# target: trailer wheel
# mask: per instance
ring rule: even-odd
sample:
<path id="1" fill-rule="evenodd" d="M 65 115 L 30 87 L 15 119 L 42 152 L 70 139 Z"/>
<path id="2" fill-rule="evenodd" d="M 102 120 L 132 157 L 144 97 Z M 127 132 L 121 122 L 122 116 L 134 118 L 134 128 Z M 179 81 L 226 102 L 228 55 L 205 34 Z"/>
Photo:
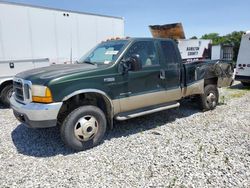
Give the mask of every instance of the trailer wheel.
<path id="1" fill-rule="evenodd" d="M 0 97 L 1 101 L 5 107 L 10 107 L 10 99 L 13 93 L 13 86 L 14 85 L 10 84 L 8 85 L 7 85 L 2 89 Z"/>
<path id="2" fill-rule="evenodd" d="M 206 111 L 215 109 L 218 103 L 219 97 L 219 93 L 216 85 L 214 85 L 208 84 L 210 85 L 206 85 L 204 89 L 204 94 L 200 95 L 199 102 L 200 102 L 200 106 L 203 111 Z"/>
<path id="3" fill-rule="evenodd" d="M 102 110 L 97 107 L 93 106 L 83 106 L 76 109 L 69 114 L 64 121 L 61 127 L 61 136 L 64 143 L 71 148 L 78 151 L 82 151 L 93 147 L 99 144 L 103 139 L 104 135 L 106 131 L 106 118 Z"/>
<path id="4" fill-rule="evenodd" d="M 250 86 L 250 83 L 248 82 L 241 82 L 243 86 Z"/>

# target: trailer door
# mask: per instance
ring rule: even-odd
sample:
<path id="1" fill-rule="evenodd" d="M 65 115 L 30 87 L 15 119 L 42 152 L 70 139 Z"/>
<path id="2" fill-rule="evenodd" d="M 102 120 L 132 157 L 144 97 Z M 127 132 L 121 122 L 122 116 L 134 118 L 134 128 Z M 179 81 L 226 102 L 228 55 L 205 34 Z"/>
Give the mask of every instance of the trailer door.
<path id="1" fill-rule="evenodd" d="M 52 62 L 56 61 L 57 55 L 56 35 L 55 18 L 54 12 L 50 10 L 41 9 L 33 8 L 29 8 L 29 17 L 31 33 L 32 45 L 33 58 L 37 59 L 44 58 L 50 58 L 51 62 Z"/>
<path id="2" fill-rule="evenodd" d="M 29 28 L 29 24 L 28 13 L 27 8 L 25 8 L 21 6 L 10 5 L 6 4 L 0 4 L 0 49 L 1 49 L 0 53 L 1 61 L 9 60 L 13 60 L 28 59 L 32 58 L 31 33 Z"/>

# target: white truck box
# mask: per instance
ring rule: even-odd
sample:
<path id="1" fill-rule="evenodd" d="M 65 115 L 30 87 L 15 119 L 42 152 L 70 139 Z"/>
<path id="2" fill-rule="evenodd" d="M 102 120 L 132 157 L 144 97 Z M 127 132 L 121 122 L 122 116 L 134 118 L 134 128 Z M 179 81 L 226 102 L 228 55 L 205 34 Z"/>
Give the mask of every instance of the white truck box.
<path id="1" fill-rule="evenodd" d="M 98 43 L 112 37 L 124 37 L 124 20 L 123 18 L 84 13 L 71 11 L 47 8 L 12 3 L 8 3 L 0 1 L 0 61 L 31 59 L 49 58 L 51 63 L 62 63 L 77 60 Z"/>
<path id="2" fill-rule="evenodd" d="M 98 43 L 112 37 L 124 37 L 124 19 L 119 17 L 106 16 L 79 12 L 41 7 L 0 1 L 0 85 L 0 101 L 6 100 L 6 94 L 10 93 L 12 82 L 12 77 L 16 74 L 25 70 L 45 66 L 52 64 L 68 63 L 77 60 L 81 57 Z M 14 63 L 15 68 L 11 70 L 10 63 Z M 45 57 L 47 61 L 43 61 Z"/>
<path id="3" fill-rule="evenodd" d="M 242 37 L 239 52 L 237 60 L 236 69 L 235 81 L 236 80 L 241 81 L 243 85 L 248 86 L 250 86 L 250 31 L 246 32 Z"/>

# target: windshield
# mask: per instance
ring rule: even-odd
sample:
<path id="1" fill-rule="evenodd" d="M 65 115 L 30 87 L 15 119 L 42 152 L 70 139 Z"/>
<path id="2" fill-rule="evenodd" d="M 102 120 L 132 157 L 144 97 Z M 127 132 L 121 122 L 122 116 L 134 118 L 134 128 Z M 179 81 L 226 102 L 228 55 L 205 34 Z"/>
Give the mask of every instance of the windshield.
<path id="1" fill-rule="evenodd" d="M 98 45 L 88 53 L 79 60 L 79 63 L 87 63 L 97 65 L 109 65 L 114 63 L 117 59 L 122 51 L 123 48 L 127 43 L 129 41 L 125 40 L 113 40 L 115 41 L 110 41 L 104 42 Z"/>

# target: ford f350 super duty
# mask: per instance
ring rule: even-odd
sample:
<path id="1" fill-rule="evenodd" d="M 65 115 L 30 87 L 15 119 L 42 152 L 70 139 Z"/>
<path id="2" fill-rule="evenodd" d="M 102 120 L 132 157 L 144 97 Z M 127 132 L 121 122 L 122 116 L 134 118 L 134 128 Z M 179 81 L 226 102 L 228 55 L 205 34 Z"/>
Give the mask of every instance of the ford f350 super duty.
<path id="1" fill-rule="evenodd" d="M 29 127 L 34 128 L 44 128 L 56 126 L 60 126 L 60 132 L 62 139 L 66 145 L 76 150 L 84 150 L 95 146 L 102 141 L 107 128 L 112 128 L 114 119 L 120 121 L 172 108 L 179 107 L 181 99 L 188 97 L 195 98 L 203 110 L 213 110 L 218 103 L 219 94 L 217 88 L 230 85 L 232 82 L 232 66 L 230 63 L 218 61 L 200 61 L 183 64 L 179 51 L 175 42 L 168 39 L 136 38 L 127 38 L 102 42 L 83 57 L 76 64 L 70 65 L 58 65 L 26 71 L 16 75 L 14 79 L 14 93 L 10 100 L 15 115 L 18 120 Z"/>

